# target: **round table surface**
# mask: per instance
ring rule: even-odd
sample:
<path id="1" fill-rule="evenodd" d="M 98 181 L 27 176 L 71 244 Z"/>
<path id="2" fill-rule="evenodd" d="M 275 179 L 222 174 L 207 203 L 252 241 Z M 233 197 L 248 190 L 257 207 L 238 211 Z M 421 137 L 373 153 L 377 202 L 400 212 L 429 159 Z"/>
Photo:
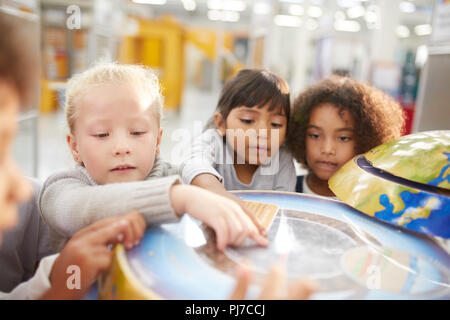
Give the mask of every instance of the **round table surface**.
<path id="1" fill-rule="evenodd" d="M 235 267 L 246 260 L 253 271 L 255 280 L 248 292 L 247 298 L 254 299 L 258 297 L 261 282 L 268 269 L 284 257 L 288 279 L 308 276 L 319 284 L 319 291 L 313 295 L 313 299 L 450 299 L 450 255 L 430 238 L 413 232 L 405 231 L 366 215 L 339 201 L 321 197 L 295 193 L 264 191 L 240 191 L 234 193 L 245 200 L 278 205 L 279 210 L 268 232 L 269 246 L 264 248 L 247 239 L 241 247 L 229 247 L 222 253 L 216 249 L 213 231 L 187 215 L 178 223 L 149 228 L 138 246 L 126 252 L 127 261 L 132 271 L 142 284 L 161 297 L 168 299 L 227 299 L 235 286 Z"/>

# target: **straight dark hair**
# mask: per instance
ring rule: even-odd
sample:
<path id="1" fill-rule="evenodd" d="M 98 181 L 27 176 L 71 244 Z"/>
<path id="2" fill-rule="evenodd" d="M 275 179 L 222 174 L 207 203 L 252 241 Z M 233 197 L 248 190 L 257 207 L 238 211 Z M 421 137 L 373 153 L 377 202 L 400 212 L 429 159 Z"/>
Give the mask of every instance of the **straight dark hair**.
<path id="1" fill-rule="evenodd" d="M 266 70 L 256 69 L 243 69 L 234 77 L 227 82 L 222 89 L 216 110 L 221 114 L 225 121 L 232 109 L 241 106 L 262 108 L 270 103 L 269 107 L 269 111 L 280 109 L 280 113 L 286 116 L 289 124 L 291 112 L 289 87 L 286 81 L 274 74 Z M 213 126 L 213 122 L 211 121 L 209 127 Z"/>

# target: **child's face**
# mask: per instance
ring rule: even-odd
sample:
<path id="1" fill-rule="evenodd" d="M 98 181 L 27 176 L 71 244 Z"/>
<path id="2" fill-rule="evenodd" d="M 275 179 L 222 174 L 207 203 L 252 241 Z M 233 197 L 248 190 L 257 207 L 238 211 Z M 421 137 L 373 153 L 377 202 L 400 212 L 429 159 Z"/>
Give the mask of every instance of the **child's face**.
<path id="1" fill-rule="evenodd" d="M 151 110 L 149 99 L 142 96 L 128 84 L 104 84 L 90 89 L 76 101 L 77 113 L 74 128 L 74 133 L 68 136 L 68 142 L 75 160 L 83 164 L 93 179 L 99 184 L 144 180 L 153 167 L 156 156 L 158 155 L 162 132 L 159 127 L 158 121 Z"/>
<path id="2" fill-rule="evenodd" d="M 306 134 L 306 157 L 307 163 L 311 170 L 319 179 L 327 181 L 340 167 L 356 155 L 355 149 L 354 130 L 354 120 L 349 111 L 344 109 L 340 115 L 338 107 L 328 103 L 324 103 L 314 108 L 310 116 Z"/>
<path id="3" fill-rule="evenodd" d="M 17 211 L 19 203 L 28 199 L 31 194 L 31 187 L 19 171 L 14 162 L 11 156 L 11 147 L 16 131 L 16 125 L 19 102 L 17 94 L 11 87 L 1 83 L 0 78 L 0 245 L 2 241 L 2 233 L 16 225 L 18 217 Z"/>
<path id="4" fill-rule="evenodd" d="M 269 111 L 269 104 L 261 108 L 255 107 L 251 108 L 244 106 L 233 108 L 224 122 L 219 112 L 215 114 L 215 120 L 216 126 L 222 135 L 227 135 L 227 141 L 233 148 L 238 158 L 242 160 L 245 159 L 245 164 L 253 164 L 260 165 L 277 152 L 281 146 L 286 135 L 287 119 L 285 115 L 281 114 L 279 109 L 277 110 Z"/>

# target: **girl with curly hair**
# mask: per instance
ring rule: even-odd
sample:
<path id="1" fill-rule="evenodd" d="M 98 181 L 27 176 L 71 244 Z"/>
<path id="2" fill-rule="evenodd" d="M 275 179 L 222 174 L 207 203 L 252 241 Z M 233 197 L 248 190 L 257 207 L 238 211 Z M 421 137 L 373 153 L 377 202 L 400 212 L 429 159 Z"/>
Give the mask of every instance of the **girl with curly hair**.
<path id="1" fill-rule="evenodd" d="M 295 159 L 309 171 L 307 176 L 297 176 L 296 192 L 300 192 L 332 197 L 335 196 L 328 186 L 328 179 L 344 164 L 358 154 L 366 152 L 376 146 L 397 138 L 401 136 L 404 125 L 404 116 L 401 108 L 395 100 L 380 90 L 351 78 L 332 76 L 321 81 L 309 87 L 295 99 L 293 106 L 293 115 L 290 120 L 287 144 Z"/>

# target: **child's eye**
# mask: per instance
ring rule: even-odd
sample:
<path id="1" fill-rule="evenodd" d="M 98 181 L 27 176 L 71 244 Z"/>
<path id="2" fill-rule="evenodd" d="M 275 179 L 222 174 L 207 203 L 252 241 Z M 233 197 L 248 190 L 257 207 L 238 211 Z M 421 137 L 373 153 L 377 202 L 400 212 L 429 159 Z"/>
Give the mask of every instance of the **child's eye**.
<path id="1" fill-rule="evenodd" d="M 311 133 L 307 135 L 309 136 L 309 137 L 313 139 L 318 139 L 320 136 L 317 134 Z"/>
<path id="2" fill-rule="evenodd" d="M 100 134 L 96 134 L 95 137 L 102 138 L 108 137 L 110 135 L 107 133 L 102 133 Z"/>
<path id="3" fill-rule="evenodd" d="M 271 123 L 272 127 L 277 128 L 282 128 L 283 126 L 283 124 L 277 123 Z"/>
<path id="4" fill-rule="evenodd" d="M 254 121 L 255 120 L 247 119 L 240 119 L 240 121 L 246 124 L 252 124 Z"/>
<path id="5" fill-rule="evenodd" d="M 346 142 L 351 140 L 351 138 L 346 136 L 343 136 L 339 137 L 339 140 L 343 142 Z"/>
<path id="6" fill-rule="evenodd" d="M 139 136 L 144 134 L 147 132 L 141 131 L 133 131 L 132 130 L 131 135 Z"/>

